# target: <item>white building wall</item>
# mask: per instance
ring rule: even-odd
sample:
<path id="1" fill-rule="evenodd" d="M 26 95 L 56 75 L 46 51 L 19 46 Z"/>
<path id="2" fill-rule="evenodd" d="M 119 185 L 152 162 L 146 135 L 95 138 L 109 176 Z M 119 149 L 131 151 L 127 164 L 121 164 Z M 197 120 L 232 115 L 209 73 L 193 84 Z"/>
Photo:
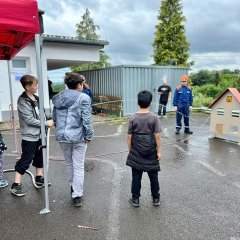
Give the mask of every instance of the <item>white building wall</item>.
<path id="1" fill-rule="evenodd" d="M 49 103 L 47 73 L 47 63 L 52 61 L 58 63 L 58 62 L 66 67 L 73 65 L 80 64 L 84 62 L 94 62 L 99 60 L 99 46 L 86 46 L 63 44 L 47 43 L 43 45 L 42 56 L 42 70 L 43 78 L 44 100 L 44 104 L 45 108 L 49 108 Z M 19 96 L 24 90 L 21 85 L 20 81 L 16 79 L 20 75 L 29 74 L 37 76 L 36 56 L 35 47 L 34 43 L 32 43 L 23 49 L 16 55 L 15 59 L 27 59 L 29 64 L 27 69 L 12 69 L 12 61 L 9 61 L 10 65 L 11 76 L 10 78 L 12 83 L 13 101 L 14 110 L 17 111 L 17 100 Z M 10 120 L 9 107 L 11 102 L 10 95 L 10 89 L 8 71 L 7 61 L 0 61 L 1 82 L 0 91 L 0 121 Z"/>

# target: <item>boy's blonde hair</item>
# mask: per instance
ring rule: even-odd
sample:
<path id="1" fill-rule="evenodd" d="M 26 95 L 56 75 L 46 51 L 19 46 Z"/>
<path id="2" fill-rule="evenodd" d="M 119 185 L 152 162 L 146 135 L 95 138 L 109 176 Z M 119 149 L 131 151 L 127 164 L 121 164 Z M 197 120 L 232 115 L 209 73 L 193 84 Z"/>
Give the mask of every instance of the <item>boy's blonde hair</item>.
<path id="1" fill-rule="evenodd" d="M 38 82 L 37 78 L 31 75 L 25 74 L 27 75 L 23 75 L 20 80 L 21 83 L 24 89 L 25 89 L 27 85 L 32 85 L 34 81 L 35 82 Z"/>

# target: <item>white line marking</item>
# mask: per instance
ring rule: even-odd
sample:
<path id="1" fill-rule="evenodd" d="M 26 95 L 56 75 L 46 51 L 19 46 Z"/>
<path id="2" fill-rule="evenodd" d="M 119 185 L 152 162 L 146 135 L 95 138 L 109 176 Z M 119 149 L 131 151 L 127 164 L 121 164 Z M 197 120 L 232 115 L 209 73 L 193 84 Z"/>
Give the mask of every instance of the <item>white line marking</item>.
<path id="1" fill-rule="evenodd" d="M 108 135 L 98 136 L 94 136 L 94 138 L 103 138 L 116 136 L 120 135 L 123 130 L 123 125 L 126 124 L 125 122 L 123 123 L 122 124 L 118 126 L 117 131 L 115 134 Z"/>
<path id="2" fill-rule="evenodd" d="M 175 144 L 173 146 L 175 147 L 180 151 L 189 156 L 192 156 L 193 154 L 187 151 L 181 147 Z"/>
<path id="3" fill-rule="evenodd" d="M 238 182 L 233 182 L 232 184 L 237 187 L 240 188 L 240 183 Z"/>
<path id="4" fill-rule="evenodd" d="M 206 162 L 200 161 L 196 161 L 205 167 L 209 170 L 216 174 L 217 175 L 221 177 L 225 177 L 226 175 L 223 173 L 219 171 Z"/>
<path id="5" fill-rule="evenodd" d="M 95 160 L 101 162 L 108 163 L 106 164 L 111 164 L 114 168 L 113 184 L 112 189 L 110 203 L 108 219 L 108 229 L 107 238 L 105 239 L 109 240 L 118 239 L 120 227 L 120 206 L 119 208 L 120 202 L 120 192 L 121 192 L 119 188 L 121 185 L 121 173 L 125 170 L 118 166 L 110 160 L 105 160 L 97 158 L 91 158 L 91 160 Z"/>

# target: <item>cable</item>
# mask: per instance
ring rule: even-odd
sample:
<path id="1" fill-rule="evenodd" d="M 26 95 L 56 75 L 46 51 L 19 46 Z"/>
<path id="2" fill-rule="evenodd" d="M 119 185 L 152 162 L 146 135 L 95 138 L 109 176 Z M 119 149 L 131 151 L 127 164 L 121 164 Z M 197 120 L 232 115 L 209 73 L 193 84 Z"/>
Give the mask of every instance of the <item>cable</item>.
<path id="1" fill-rule="evenodd" d="M 47 148 L 47 169 L 48 171 L 49 163 L 49 142 L 50 132 L 50 128 L 47 128 L 47 142 L 46 140 Z M 35 188 L 39 189 L 43 187 L 44 186 L 38 186 L 35 181 L 35 178 L 32 172 L 28 170 L 26 170 L 26 174 L 27 172 L 28 176 L 29 174 L 32 180 L 32 182 Z M 7 169 L 3 170 L 4 173 L 9 172 L 15 172 L 15 169 Z M 50 183 L 49 184 L 50 186 Z"/>

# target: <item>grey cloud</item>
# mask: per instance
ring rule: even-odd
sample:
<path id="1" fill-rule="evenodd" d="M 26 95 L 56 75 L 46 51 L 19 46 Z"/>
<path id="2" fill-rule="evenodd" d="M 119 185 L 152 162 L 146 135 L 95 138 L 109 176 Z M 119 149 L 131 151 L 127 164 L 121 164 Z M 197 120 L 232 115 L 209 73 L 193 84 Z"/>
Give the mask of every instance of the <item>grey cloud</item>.
<path id="1" fill-rule="evenodd" d="M 160 7 L 161 1 L 151 0 L 134 0 L 130 1 L 126 0 L 117 0 L 113 1 L 101 0 L 90 0 L 86 1 L 72 0 L 59 1 L 55 0 L 39 0 L 39 6 L 46 11 L 45 15 L 52 18 L 53 24 L 55 20 L 60 22 L 57 26 L 63 27 L 49 26 L 44 27 L 49 33 L 58 31 L 62 34 L 71 35 L 75 35 L 75 26 L 76 22 L 61 23 L 61 15 L 64 11 L 62 3 L 72 6 L 73 16 L 80 13 L 79 20 L 86 8 L 89 8 L 92 16 L 96 24 L 100 26 L 100 34 L 104 40 L 108 40 L 110 44 L 106 49 L 114 62 L 118 64 L 131 61 L 136 63 L 149 61 L 151 65 L 152 43 L 154 38 L 155 26 L 157 23 L 157 15 Z M 239 38 L 240 34 L 240 1 L 232 0 L 206 0 L 202 1 L 196 0 L 183 0 L 183 12 L 187 19 L 186 26 L 186 31 L 187 37 L 191 45 L 190 53 L 225 52 L 240 52 Z M 207 62 L 205 58 L 202 62 Z"/>
<path id="2" fill-rule="evenodd" d="M 191 44 L 191 52 L 193 53 L 210 52 L 208 51 L 215 52 L 231 51 L 233 52 L 240 51 L 240 45 L 238 44 L 239 40 L 238 39 L 240 35 L 240 25 L 239 21 L 240 15 L 240 1 L 229 0 L 215 1 L 217 0 L 207 1 L 200 1 L 192 0 L 190 4 L 189 1 L 185 0 L 184 3 L 184 13 L 187 19 L 186 27 L 187 31 L 187 35 L 189 40 Z"/>

